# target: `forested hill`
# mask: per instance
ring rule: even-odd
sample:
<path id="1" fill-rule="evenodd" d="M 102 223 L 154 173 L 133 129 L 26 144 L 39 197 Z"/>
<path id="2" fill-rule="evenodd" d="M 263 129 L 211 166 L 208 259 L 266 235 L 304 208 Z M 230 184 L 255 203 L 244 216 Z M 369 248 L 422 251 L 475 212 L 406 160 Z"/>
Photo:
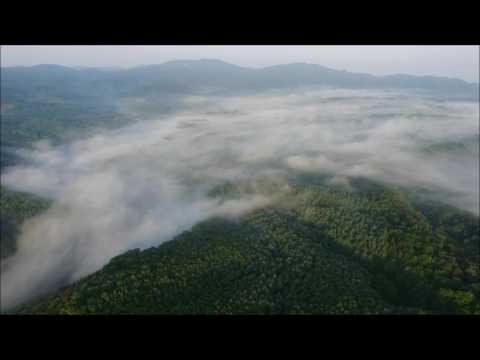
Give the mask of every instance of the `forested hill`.
<path id="1" fill-rule="evenodd" d="M 104 268 L 49 297 L 19 309 L 19 313 L 48 314 L 105 314 L 109 313 L 190 314 L 368 314 L 436 313 L 480 314 L 479 239 L 479 216 L 434 203 L 415 204 L 399 189 L 387 188 L 357 179 L 354 192 L 305 181 L 291 181 L 287 187 L 264 186 L 262 192 L 278 194 L 278 200 L 275 204 L 252 212 L 237 220 L 214 218 L 201 223 L 160 246 L 141 251 L 133 250 L 112 259 Z M 211 196 L 227 196 L 246 189 L 233 185 L 215 192 Z"/>
<path id="2" fill-rule="evenodd" d="M 50 205 L 50 201 L 31 194 L 12 191 L 0 185 L 0 259 L 3 259 L 13 254 L 17 248 L 17 239 L 20 232 L 20 228 L 24 221 L 46 210 Z"/>

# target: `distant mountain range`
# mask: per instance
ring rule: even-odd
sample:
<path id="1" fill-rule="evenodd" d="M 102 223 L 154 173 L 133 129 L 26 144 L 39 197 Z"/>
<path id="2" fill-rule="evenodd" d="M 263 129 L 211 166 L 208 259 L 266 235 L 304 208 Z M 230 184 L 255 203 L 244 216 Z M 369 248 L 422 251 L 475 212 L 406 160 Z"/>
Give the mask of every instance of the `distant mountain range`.
<path id="1" fill-rule="evenodd" d="M 472 98 L 478 97 L 478 83 L 471 83 L 458 79 L 444 77 L 400 75 L 380 76 L 336 70 L 314 64 L 298 63 L 272 66 L 259 69 L 247 68 L 212 59 L 178 60 L 161 64 L 141 66 L 128 69 L 105 67 L 101 68 L 81 67 L 76 68 L 47 64 L 28 67 L 2 67 L 1 72 L 2 102 L 7 102 L 12 98 L 40 93 L 45 95 L 65 98 L 79 96 L 93 97 L 98 96 L 147 96 L 153 93 L 193 93 L 206 90 L 236 92 L 246 92 L 300 86 L 327 86 L 347 88 L 412 89 L 419 89 L 456 96 Z"/>

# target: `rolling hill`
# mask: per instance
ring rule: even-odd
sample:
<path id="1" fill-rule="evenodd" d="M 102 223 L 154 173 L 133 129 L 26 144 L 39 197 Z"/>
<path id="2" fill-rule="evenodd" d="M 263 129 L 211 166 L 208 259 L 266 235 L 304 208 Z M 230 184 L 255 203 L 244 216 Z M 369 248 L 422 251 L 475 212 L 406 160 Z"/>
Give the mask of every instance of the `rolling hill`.
<path id="1" fill-rule="evenodd" d="M 48 297 L 20 309 L 19 313 L 38 314 L 345 314 L 370 314 L 439 313 L 480 314 L 479 241 L 478 217 L 440 204 L 412 202 L 404 192 L 362 179 L 355 180 L 357 190 L 353 192 L 325 186 L 315 182 L 296 179 L 290 182 L 287 190 L 281 190 L 275 185 L 264 184 L 262 192 L 281 193 L 281 201 L 274 205 L 253 211 L 239 220 L 213 218 L 197 225 L 164 244 L 141 251 L 136 249 L 114 258 L 102 269 Z M 253 189 L 247 185 L 238 186 L 233 184 L 221 192 L 226 197 Z"/>

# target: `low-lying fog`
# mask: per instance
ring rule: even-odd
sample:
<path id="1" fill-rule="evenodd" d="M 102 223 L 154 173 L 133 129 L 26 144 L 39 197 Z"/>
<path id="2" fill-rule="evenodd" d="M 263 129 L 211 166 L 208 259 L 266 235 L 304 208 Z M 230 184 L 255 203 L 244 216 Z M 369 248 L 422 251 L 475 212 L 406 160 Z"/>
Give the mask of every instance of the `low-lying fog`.
<path id="1" fill-rule="evenodd" d="M 213 186 L 222 182 L 259 177 L 279 177 L 295 171 L 328 173 L 343 181 L 351 176 L 364 176 L 394 184 L 434 190 L 442 198 L 454 205 L 479 214 L 479 180 L 478 165 L 479 107 L 475 102 L 440 102 L 416 92 L 333 90 L 327 89 L 302 91 L 272 92 L 240 97 L 207 97 L 193 96 L 184 100 L 188 110 L 160 120 L 141 121 L 120 130 L 99 133 L 91 138 L 60 147 L 52 147 L 45 143 L 39 143 L 36 151 L 26 153 L 30 165 L 11 168 L 2 176 L 2 185 L 56 199 L 52 209 L 24 223 L 17 253 L 2 264 L 1 298 L 3 309 L 8 309 L 63 284 L 74 281 L 102 267 L 113 257 L 131 248 L 155 246 L 212 215 L 234 216 L 267 203 L 269 199 L 259 196 L 221 202 L 206 195 Z M 453 146 L 457 141 L 464 146 Z"/>

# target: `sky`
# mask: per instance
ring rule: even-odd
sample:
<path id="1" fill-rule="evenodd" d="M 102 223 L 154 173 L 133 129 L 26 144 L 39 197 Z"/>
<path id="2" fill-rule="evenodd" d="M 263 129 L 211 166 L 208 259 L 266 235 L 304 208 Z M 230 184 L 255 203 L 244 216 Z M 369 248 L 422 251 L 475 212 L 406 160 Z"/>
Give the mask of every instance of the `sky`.
<path id="1" fill-rule="evenodd" d="M 109 46 L 98 45 L 94 46 L 1 46 L 1 66 L 7 66 L 47 64 L 57 64 L 69 66 L 112 66 L 131 67 L 141 65 L 164 63 L 171 60 L 217 59 L 242 66 L 257 68 L 286 63 L 303 62 L 321 65 L 341 70 L 369 73 L 375 75 L 385 75 L 401 73 L 415 75 L 431 75 L 457 78 L 472 82 L 479 82 L 479 46 L 265 46 L 261 45 L 251 46 Z"/>

